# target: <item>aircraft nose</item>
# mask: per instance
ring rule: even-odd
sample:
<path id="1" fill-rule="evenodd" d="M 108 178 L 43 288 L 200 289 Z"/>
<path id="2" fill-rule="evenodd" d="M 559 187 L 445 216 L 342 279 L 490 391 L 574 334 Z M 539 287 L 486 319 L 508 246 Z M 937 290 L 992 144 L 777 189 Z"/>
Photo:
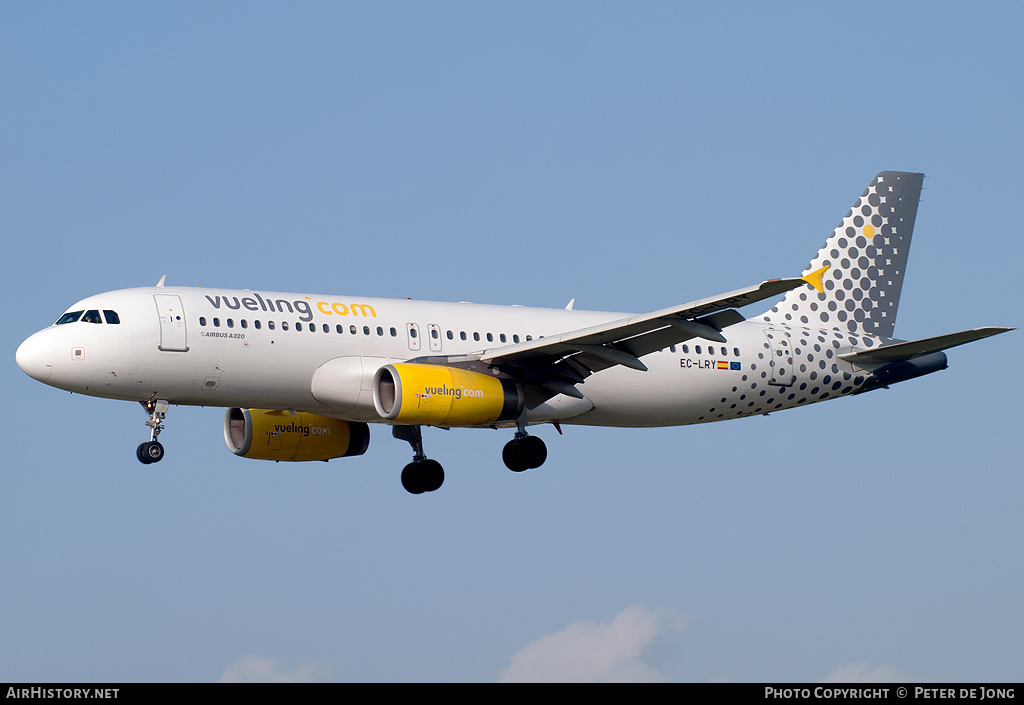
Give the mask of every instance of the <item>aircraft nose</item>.
<path id="1" fill-rule="evenodd" d="M 52 338 L 40 332 L 31 336 L 20 345 L 16 353 L 16 360 L 19 367 L 31 377 L 41 382 L 46 382 L 53 369 L 54 353 Z"/>

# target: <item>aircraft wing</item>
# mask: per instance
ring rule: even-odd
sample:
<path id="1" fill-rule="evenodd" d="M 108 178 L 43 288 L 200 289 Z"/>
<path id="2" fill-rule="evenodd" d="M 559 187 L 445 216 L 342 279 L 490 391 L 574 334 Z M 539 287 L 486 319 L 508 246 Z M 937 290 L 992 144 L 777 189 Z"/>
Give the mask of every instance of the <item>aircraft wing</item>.
<path id="1" fill-rule="evenodd" d="M 803 278 L 775 279 L 717 296 L 644 314 L 635 315 L 589 327 L 525 342 L 488 349 L 473 354 L 438 358 L 430 357 L 422 360 L 470 368 L 494 367 L 525 383 L 543 386 L 549 393 L 538 395 L 541 400 L 559 393 L 583 397 L 574 385 L 582 382 L 589 375 L 617 364 L 642 371 L 647 369 L 640 359 L 644 355 L 696 337 L 724 343 L 723 329 L 745 319 L 734 308 L 772 298 L 811 282 L 811 275 Z M 820 285 L 820 271 L 817 280 Z"/>
<path id="2" fill-rule="evenodd" d="M 867 350 L 842 354 L 839 357 L 850 362 L 862 364 L 880 364 L 906 360 L 944 350 L 1008 331 L 1014 329 L 1002 327 L 986 327 L 906 342 L 895 343 Z"/>

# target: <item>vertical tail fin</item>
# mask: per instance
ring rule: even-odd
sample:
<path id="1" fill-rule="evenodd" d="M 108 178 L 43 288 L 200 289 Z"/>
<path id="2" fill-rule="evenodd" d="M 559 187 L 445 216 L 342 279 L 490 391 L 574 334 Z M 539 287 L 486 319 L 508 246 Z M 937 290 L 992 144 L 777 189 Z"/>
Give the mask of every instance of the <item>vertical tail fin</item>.
<path id="1" fill-rule="evenodd" d="M 805 270 L 804 276 L 829 265 L 822 282 L 824 291 L 811 291 L 806 287 L 789 292 L 762 320 L 773 323 L 843 329 L 855 333 L 892 338 L 895 321 L 924 174 L 888 171 L 879 173 L 839 224 Z"/>

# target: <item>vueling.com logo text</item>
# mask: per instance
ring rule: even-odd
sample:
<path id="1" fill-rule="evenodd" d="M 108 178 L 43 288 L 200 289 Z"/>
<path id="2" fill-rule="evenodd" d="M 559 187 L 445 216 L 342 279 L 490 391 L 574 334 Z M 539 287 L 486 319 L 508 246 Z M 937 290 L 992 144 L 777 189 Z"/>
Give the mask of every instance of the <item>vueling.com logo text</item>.
<path id="1" fill-rule="evenodd" d="M 222 304 L 228 309 L 233 310 L 245 309 L 251 311 L 300 313 L 299 320 L 306 322 L 312 321 L 314 316 L 310 297 L 304 297 L 305 300 L 272 299 L 263 297 L 254 291 L 251 297 L 223 296 L 204 296 L 215 309 L 220 309 Z M 316 309 L 326 315 L 377 317 L 374 307 L 367 304 L 346 304 L 338 302 L 315 302 Z"/>
<path id="2" fill-rule="evenodd" d="M 331 429 L 327 427 L 322 427 L 292 423 L 286 424 L 275 424 L 273 435 L 278 435 L 284 433 L 296 433 L 307 437 L 311 435 L 331 435 Z"/>
<path id="3" fill-rule="evenodd" d="M 441 387 L 424 387 L 422 397 L 429 397 L 434 395 L 445 396 L 451 396 L 458 400 L 464 397 L 469 398 L 484 398 L 484 392 L 478 389 L 454 388 L 450 388 L 443 384 Z"/>

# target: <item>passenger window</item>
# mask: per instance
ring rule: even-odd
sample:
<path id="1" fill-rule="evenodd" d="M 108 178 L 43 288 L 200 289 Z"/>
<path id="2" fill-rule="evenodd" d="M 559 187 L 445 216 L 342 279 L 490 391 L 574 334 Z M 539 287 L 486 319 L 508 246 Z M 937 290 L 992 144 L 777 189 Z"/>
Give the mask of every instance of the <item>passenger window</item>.
<path id="1" fill-rule="evenodd" d="M 488 342 L 493 342 L 493 337 L 492 333 L 487 333 L 486 336 Z"/>
<path id="2" fill-rule="evenodd" d="M 701 354 L 701 347 L 702 346 L 698 345 L 696 347 L 695 345 L 695 350 L 696 354 Z"/>
<path id="3" fill-rule="evenodd" d="M 355 335 L 357 334 L 357 329 L 355 325 L 350 325 L 350 334 Z"/>
<path id="4" fill-rule="evenodd" d="M 297 322 L 295 325 L 295 330 L 297 331 L 301 331 L 303 330 L 301 322 Z"/>
<path id="5" fill-rule="evenodd" d="M 230 319 L 225 320 L 228 328 L 232 328 L 234 327 L 234 323 L 233 319 L 228 318 Z"/>
<path id="6" fill-rule="evenodd" d="M 214 318 L 213 319 L 213 326 L 215 327 L 219 327 L 220 325 L 220 319 L 216 317 Z"/>
<path id="7" fill-rule="evenodd" d="M 475 341 L 480 341 L 480 335 L 478 332 L 474 332 L 473 335 L 474 342 Z"/>
<path id="8" fill-rule="evenodd" d="M 363 329 L 364 336 L 365 335 L 370 335 L 370 329 L 368 326 L 364 326 Z"/>
<path id="9" fill-rule="evenodd" d="M 392 338 L 393 337 L 397 337 L 397 331 L 395 327 L 390 327 L 389 331 Z"/>
<path id="10" fill-rule="evenodd" d="M 417 337 L 418 333 L 416 328 L 414 327 L 410 327 L 409 329 L 409 333 L 410 337 L 414 339 Z"/>
<path id="11" fill-rule="evenodd" d="M 285 320 L 285 322 L 282 322 L 281 327 L 283 331 L 287 331 L 289 328 L 288 324 Z"/>
<path id="12" fill-rule="evenodd" d="M 120 320 L 118 314 L 111 310 L 104 310 L 103 313 L 107 324 L 119 324 Z"/>
<path id="13" fill-rule="evenodd" d="M 681 349 L 684 354 L 688 354 L 689 352 L 689 350 L 688 345 L 684 344 Z"/>
<path id="14" fill-rule="evenodd" d="M 241 319 L 240 324 L 241 328 L 245 329 L 248 328 L 248 324 L 246 319 Z"/>
<path id="15" fill-rule="evenodd" d="M 464 341 L 468 340 L 467 339 L 467 335 L 465 331 L 460 331 L 460 339 Z"/>
<path id="16" fill-rule="evenodd" d="M 97 324 L 102 323 L 99 312 L 98 310 L 87 310 L 80 321 L 87 323 L 95 323 Z"/>
<path id="17" fill-rule="evenodd" d="M 502 332 L 499 336 L 500 341 L 503 343 L 507 341 L 506 335 L 503 333 Z"/>
<path id="18" fill-rule="evenodd" d="M 376 329 L 376 332 L 378 336 L 383 336 L 384 332 L 382 327 L 378 326 Z"/>
<path id="19" fill-rule="evenodd" d="M 257 330 L 261 329 L 261 321 L 257 319 L 257 320 L 254 321 L 254 326 Z"/>
<path id="20" fill-rule="evenodd" d="M 339 323 L 336 327 L 336 332 L 339 334 L 343 334 L 344 330 L 343 326 Z"/>
<path id="21" fill-rule="evenodd" d="M 207 321 L 205 317 L 200 317 L 199 320 L 199 324 L 204 327 L 207 325 Z"/>
<path id="22" fill-rule="evenodd" d="M 735 356 L 738 357 L 740 356 L 740 350 L 739 352 L 738 348 L 734 348 L 733 351 Z"/>
<path id="23" fill-rule="evenodd" d="M 439 336 L 438 331 L 436 328 L 431 328 L 430 331 L 431 337 L 436 340 Z"/>
<path id="24" fill-rule="evenodd" d="M 62 315 L 54 325 L 60 325 L 75 322 L 81 317 L 83 311 L 76 311 L 74 312 L 69 312 Z"/>
<path id="25" fill-rule="evenodd" d="M 513 342 L 515 343 L 519 343 L 520 341 L 519 336 L 518 334 L 514 334 L 513 337 Z"/>
<path id="26" fill-rule="evenodd" d="M 274 330 L 275 328 L 275 323 L 272 321 L 268 321 L 268 330 Z"/>

